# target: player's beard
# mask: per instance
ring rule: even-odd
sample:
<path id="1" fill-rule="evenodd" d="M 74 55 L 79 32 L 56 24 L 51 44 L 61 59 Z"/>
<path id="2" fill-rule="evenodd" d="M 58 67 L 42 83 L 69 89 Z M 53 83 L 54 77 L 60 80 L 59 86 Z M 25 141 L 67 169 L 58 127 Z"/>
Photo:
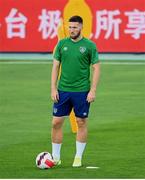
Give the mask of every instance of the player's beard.
<path id="1" fill-rule="evenodd" d="M 75 40 L 80 36 L 81 32 L 80 30 L 78 33 L 79 34 L 74 35 L 76 36 L 70 34 L 70 38 Z"/>

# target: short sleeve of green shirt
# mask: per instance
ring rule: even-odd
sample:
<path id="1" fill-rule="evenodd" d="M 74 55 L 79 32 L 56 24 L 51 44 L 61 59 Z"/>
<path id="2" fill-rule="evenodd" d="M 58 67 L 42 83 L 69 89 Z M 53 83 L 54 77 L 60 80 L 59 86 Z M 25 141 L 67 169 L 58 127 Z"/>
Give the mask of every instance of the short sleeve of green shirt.
<path id="1" fill-rule="evenodd" d="M 61 41 L 59 41 L 54 50 L 53 57 L 55 59 L 59 61 L 61 61 Z"/>
<path id="2" fill-rule="evenodd" d="M 98 53 L 97 49 L 95 44 L 92 44 L 91 51 L 91 64 L 95 64 L 99 62 Z"/>

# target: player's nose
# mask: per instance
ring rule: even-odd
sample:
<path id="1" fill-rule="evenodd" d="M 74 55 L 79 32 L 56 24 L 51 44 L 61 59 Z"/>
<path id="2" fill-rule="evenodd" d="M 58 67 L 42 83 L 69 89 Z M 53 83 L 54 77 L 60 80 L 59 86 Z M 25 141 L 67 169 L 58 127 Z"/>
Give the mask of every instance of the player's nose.
<path id="1" fill-rule="evenodd" d="M 72 28 L 69 29 L 71 33 L 72 32 L 75 30 Z"/>

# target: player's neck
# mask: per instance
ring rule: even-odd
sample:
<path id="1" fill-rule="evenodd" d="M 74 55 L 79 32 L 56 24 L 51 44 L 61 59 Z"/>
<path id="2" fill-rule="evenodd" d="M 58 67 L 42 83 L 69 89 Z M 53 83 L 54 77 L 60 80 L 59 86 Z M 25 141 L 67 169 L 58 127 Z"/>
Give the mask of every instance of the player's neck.
<path id="1" fill-rule="evenodd" d="M 78 42 L 79 41 L 83 38 L 81 34 L 78 38 L 74 39 L 71 38 L 72 41 L 74 42 Z"/>

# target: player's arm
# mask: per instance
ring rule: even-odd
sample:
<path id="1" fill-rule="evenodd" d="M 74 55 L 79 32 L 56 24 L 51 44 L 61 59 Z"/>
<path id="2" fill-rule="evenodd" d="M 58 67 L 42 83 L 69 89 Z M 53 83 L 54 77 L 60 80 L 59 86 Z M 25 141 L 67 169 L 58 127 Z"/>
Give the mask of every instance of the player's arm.
<path id="1" fill-rule="evenodd" d="M 51 97 L 54 102 L 58 102 L 59 98 L 57 87 L 57 83 L 59 72 L 60 65 L 60 61 L 59 61 L 55 59 L 53 60 L 53 64 L 51 76 Z"/>
<path id="2" fill-rule="evenodd" d="M 97 64 L 93 64 L 92 67 L 93 71 L 92 76 L 92 81 L 90 90 L 87 97 L 87 101 L 89 102 L 93 102 L 95 99 L 96 95 L 96 91 L 97 85 L 99 81 L 100 71 L 100 63 L 95 63 Z"/>

